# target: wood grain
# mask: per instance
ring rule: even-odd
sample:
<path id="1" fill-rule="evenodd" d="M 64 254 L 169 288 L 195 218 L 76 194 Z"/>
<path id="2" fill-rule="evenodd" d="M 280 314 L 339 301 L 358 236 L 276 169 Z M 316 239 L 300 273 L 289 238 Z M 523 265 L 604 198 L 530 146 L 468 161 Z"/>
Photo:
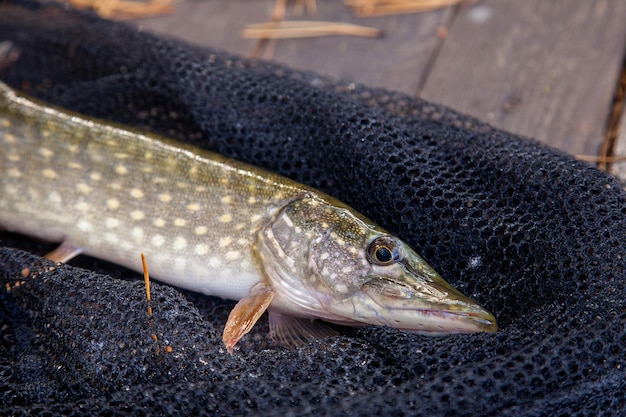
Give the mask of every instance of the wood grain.
<path id="1" fill-rule="evenodd" d="M 300 17 L 288 15 L 288 19 L 329 20 L 372 26 L 384 29 L 384 38 L 376 39 L 332 36 L 324 38 L 281 40 L 274 44 L 274 60 L 296 68 L 315 71 L 322 74 L 424 97 L 475 116 L 505 130 L 535 138 L 574 154 L 596 154 L 601 145 L 614 89 L 626 47 L 626 0 L 484 0 L 458 9 L 450 8 L 418 15 L 387 16 L 363 19 L 356 17 L 337 0 L 317 0 L 317 14 Z M 239 38 L 239 33 L 246 24 L 268 21 L 274 7 L 274 0 L 187 0 L 177 4 L 173 15 L 136 20 L 144 29 L 180 38 L 199 45 L 215 47 L 248 57 L 257 41 Z M 447 38 L 443 42 L 437 35 L 441 25 L 450 25 Z"/>
<path id="2" fill-rule="evenodd" d="M 355 81 L 373 87 L 380 87 L 415 95 L 419 84 L 441 41 L 437 36 L 437 30 L 448 19 L 452 9 L 448 8 L 429 13 L 421 14 L 365 18 L 359 18 L 339 1 L 328 1 L 318 1 L 317 15 L 311 17 L 316 20 L 339 21 L 380 28 L 383 32 L 383 37 L 376 39 L 349 37 L 333 37 L 285 40 L 277 43 L 274 60 L 299 69 L 311 70 L 340 79 Z"/>
<path id="3" fill-rule="evenodd" d="M 461 9 L 452 26 L 447 40 L 424 88 L 423 97 L 452 107 L 475 116 L 503 129 L 539 139 L 546 143 L 576 154 L 596 154 L 601 144 L 613 93 L 626 45 L 626 2 L 622 0 L 580 0 L 558 1 L 532 0 L 516 1 L 486 0 L 471 8 Z"/>

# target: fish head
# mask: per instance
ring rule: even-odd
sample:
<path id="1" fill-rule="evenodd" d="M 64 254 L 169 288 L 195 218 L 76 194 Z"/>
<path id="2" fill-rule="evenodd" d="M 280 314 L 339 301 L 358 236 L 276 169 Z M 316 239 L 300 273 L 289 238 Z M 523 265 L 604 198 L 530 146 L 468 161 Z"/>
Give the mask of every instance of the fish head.
<path id="1" fill-rule="evenodd" d="M 497 330 L 496 320 L 491 313 L 450 285 L 409 246 L 340 202 L 309 195 L 288 204 L 260 233 L 257 245 L 259 258 L 265 269 L 265 275 L 277 296 L 273 307 L 294 316 L 318 318 L 331 322 L 350 326 L 373 325 L 389 326 L 406 332 L 438 334 L 484 332 L 493 332 Z"/>

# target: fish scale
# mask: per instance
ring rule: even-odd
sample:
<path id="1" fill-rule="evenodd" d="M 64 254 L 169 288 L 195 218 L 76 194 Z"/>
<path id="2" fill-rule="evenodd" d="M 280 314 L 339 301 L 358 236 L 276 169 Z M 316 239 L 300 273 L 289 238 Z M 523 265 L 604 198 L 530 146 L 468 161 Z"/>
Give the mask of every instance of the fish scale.
<path id="1" fill-rule="evenodd" d="M 180 287 L 233 299 L 243 298 L 260 276 L 244 253 L 250 252 L 251 238 L 262 222 L 266 221 L 289 199 L 301 194 L 304 189 L 278 183 L 270 173 L 253 173 L 233 161 L 214 155 L 208 155 L 134 132 L 47 110 L 48 121 L 32 125 L 24 122 L 42 109 L 24 98 L 15 98 L 21 106 L 12 106 L 13 112 L 1 116 L 3 150 L 8 149 L 1 171 L 9 173 L 0 184 L 3 196 L 0 221 L 7 229 L 52 241 L 62 241 L 68 238 L 86 253 L 136 270 L 140 267 L 138 255 L 142 251 L 149 257 L 154 277 L 168 276 L 167 281 Z M 209 270 L 218 268 L 220 273 L 211 273 L 211 278 L 193 282 L 194 277 L 206 277 Z M 37 182 L 23 180 L 37 177 Z"/>
<path id="2" fill-rule="evenodd" d="M 322 192 L 261 169 L 168 139 L 88 118 L 40 103 L 0 84 L 0 228 L 63 244 L 47 257 L 64 262 L 80 252 L 141 271 L 140 252 L 149 257 L 152 276 L 174 286 L 239 301 L 227 322 L 223 340 L 230 351 L 264 311 L 269 310 L 272 333 L 284 344 L 289 345 L 335 333 L 314 318 L 347 325 L 379 324 L 414 332 L 449 333 L 497 330 L 494 316 L 450 286 L 408 246 L 344 204 Z"/>

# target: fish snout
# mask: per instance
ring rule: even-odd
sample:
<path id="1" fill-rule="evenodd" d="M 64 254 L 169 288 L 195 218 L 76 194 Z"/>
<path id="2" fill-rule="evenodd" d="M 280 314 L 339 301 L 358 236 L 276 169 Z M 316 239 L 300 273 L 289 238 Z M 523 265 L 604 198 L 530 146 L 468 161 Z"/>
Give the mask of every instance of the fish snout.
<path id="1" fill-rule="evenodd" d="M 365 283 L 360 290 L 374 303 L 378 313 L 372 319 L 380 324 L 387 325 L 407 332 L 437 334 L 487 332 L 495 332 L 499 329 L 494 315 L 479 304 L 463 294 L 440 277 L 429 273 L 427 277 L 422 276 L 419 280 L 414 277 L 401 277 L 395 279 L 376 277 Z"/>

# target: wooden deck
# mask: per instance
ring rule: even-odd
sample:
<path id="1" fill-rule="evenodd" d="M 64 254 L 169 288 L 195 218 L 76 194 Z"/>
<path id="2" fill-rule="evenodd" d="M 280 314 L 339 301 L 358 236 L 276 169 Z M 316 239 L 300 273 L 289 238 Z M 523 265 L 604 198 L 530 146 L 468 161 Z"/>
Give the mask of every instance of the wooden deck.
<path id="1" fill-rule="evenodd" d="M 626 0 L 484 0 L 421 14 L 359 18 L 339 0 L 317 0 L 317 12 L 298 17 L 288 14 L 288 19 L 348 22 L 383 29 L 384 37 L 374 39 L 340 36 L 272 41 L 273 59 L 296 68 L 311 70 L 335 77 L 387 88 L 423 97 L 475 116 L 497 127 L 537 139 L 573 154 L 598 155 L 604 140 L 607 123 L 626 54 Z M 274 0 L 185 0 L 176 4 L 172 15 L 138 19 L 133 21 L 147 30 L 246 56 L 251 54 L 257 41 L 240 38 L 239 32 L 248 24 L 268 21 L 274 7 Z M 622 129 L 617 151 L 626 154 L 626 129 Z"/>

